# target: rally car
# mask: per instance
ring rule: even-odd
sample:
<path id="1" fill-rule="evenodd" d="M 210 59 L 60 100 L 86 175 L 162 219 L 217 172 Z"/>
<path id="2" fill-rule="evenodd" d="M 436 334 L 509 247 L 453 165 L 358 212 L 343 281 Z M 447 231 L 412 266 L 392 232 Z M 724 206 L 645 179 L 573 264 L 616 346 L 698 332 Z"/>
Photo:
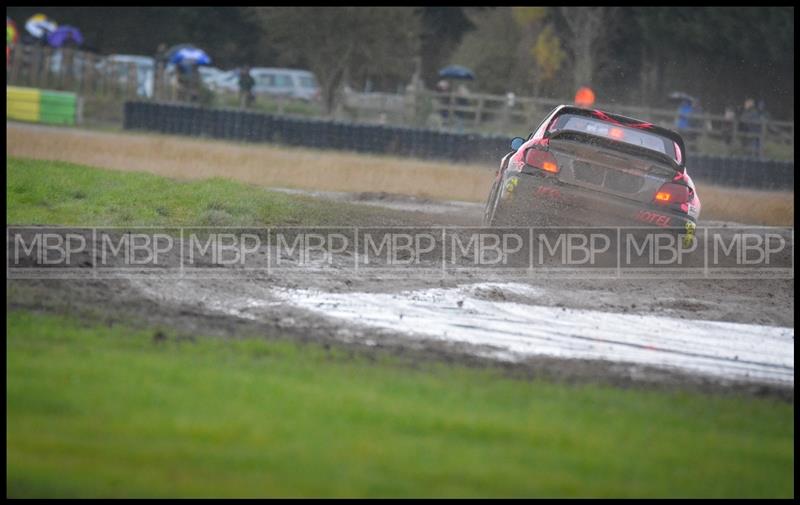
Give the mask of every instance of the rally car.
<path id="1" fill-rule="evenodd" d="M 684 141 L 678 133 L 646 122 L 598 110 L 561 105 L 550 112 L 541 124 L 526 140 L 519 137 L 512 140 L 512 151 L 503 158 L 489 195 L 484 214 L 484 226 L 524 226 L 533 225 L 552 226 L 575 225 L 604 226 L 649 226 L 683 230 L 687 235 L 693 232 L 702 207 L 694 185 L 686 170 Z"/>

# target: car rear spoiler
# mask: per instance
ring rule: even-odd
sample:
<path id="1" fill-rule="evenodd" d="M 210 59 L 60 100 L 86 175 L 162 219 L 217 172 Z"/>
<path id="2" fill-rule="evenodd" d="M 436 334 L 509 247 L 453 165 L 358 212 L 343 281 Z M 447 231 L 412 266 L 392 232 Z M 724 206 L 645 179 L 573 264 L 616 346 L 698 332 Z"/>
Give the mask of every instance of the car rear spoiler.
<path id="1" fill-rule="evenodd" d="M 596 137 L 586 133 L 582 135 L 609 142 L 619 148 L 629 149 L 637 154 L 648 155 L 667 162 L 680 172 L 685 172 L 686 151 L 683 139 L 677 132 L 655 125 L 651 123 L 628 117 L 595 109 L 587 109 L 566 105 L 562 105 L 552 117 L 549 124 L 551 124 L 559 117 L 565 114 L 582 115 L 613 124 L 633 128 L 637 128 L 666 138 L 673 141 L 680 150 L 680 158 L 679 162 L 669 156 L 660 154 L 654 151 L 618 142 L 602 137 Z M 567 133 L 579 133 L 577 132 L 563 132 Z"/>

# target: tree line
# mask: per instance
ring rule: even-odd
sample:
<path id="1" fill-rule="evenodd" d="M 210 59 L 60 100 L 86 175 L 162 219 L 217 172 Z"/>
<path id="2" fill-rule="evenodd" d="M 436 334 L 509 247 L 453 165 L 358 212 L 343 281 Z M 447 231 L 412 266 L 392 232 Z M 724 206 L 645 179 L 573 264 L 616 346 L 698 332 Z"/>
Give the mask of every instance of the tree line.
<path id="1" fill-rule="evenodd" d="M 343 85 L 359 90 L 397 92 L 413 81 L 432 89 L 438 82 L 438 69 L 447 64 L 462 64 L 474 70 L 477 79 L 469 85 L 473 91 L 551 97 L 570 101 L 579 86 L 592 86 L 599 102 L 669 107 L 668 94 L 676 90 L 697 97 L 705 110 L 719 113 L 727 106 L 738 106 L 747 98 L 761 99 L 772 117 L 793 120 L 794 7 L 290 7 L 7 7 L 7 14 L 22 28 L 27 17 L 41 11 L 61 24 L 72 24 L 82 29 L 88 49 L 103 53 L 154 54 L 159 44 L 193 43 L 211 54 L 215 66 L 227 69 L 242 66 L 285 66 L 311 69 L 318 76 L 326 104 L 332 108 Z"/>

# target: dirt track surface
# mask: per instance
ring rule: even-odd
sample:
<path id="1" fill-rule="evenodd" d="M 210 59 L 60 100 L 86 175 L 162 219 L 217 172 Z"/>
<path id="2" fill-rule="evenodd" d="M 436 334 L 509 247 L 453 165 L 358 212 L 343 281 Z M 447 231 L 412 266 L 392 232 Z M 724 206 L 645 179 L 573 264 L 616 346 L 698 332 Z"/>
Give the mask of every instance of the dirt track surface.
<path id="1" fill-rule="evenodd" d="M 468 272 L 443 276 L 397 275 L 365 272 L 355 276 L 347 267 L 349 253 L 335 256 L 330 269 L 313 274 L 301 267 L 256 274 L 237 271 L 235 266 L 201 278 L 165 279 L 150 275 L 93 280 L 9 280 L 9 306 L 91 315 L 112 321 L 125 320 L 148 326 L 168 326 L 190 334 L 202 333 L 228 336 L 284 334 L 303 340 L 339 343 L 361 349 L 386 349 L 421 360 L 442 359 L 481 365 L 495 363 L 526 375 L 627 386 L 682 387 L 714 391 L 745 391 L 793 399 L 793 279 L 750 280 L 736 279 L 534 279 Z M 482 206 L 458 202 L 435 202 L 383 194 L 317 193 L 318 197 L 396 209 L 396 222 L 365 222 L 358 225 L 478 225 Z M 181 258 L 171 257 L 170 262 L 177 265 Z"/>

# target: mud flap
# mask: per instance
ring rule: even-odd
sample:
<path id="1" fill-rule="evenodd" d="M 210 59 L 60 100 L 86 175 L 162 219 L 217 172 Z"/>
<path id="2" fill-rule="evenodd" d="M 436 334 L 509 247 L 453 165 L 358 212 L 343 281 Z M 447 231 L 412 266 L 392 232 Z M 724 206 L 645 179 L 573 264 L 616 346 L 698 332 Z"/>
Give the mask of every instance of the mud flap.
<path id="1" fill-rule="evenodd" d="M 691 247 L 692 243 L 695 236 L 695 232 L 696 226 L 694 222 L 686 221 L 684 228 L 684 233 L 682 234 L 684 247 Z"/>
<path id="2" fill-rule="evenodd" d="M 519 205 L 517 196 L 520 179 L 518 176 L 511 176 L 501 183 L 496 200 L 494 209 L 489 222 L 489 226 L 512 226 L 518 223 L 520 213 L 518 209 Z"/>

